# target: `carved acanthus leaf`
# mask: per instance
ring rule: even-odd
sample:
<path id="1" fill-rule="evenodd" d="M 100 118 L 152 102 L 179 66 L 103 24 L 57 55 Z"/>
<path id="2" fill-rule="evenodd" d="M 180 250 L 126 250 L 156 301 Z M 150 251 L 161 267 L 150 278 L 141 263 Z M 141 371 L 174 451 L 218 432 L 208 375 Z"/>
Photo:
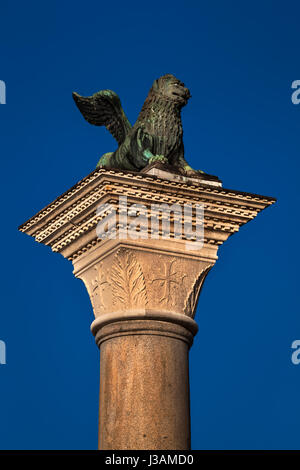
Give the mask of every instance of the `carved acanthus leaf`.
<path id="1" fill-rule="evenodd" d="M 110 285 L 111 285 L 114 304 L 120 303 L 127 308 L 145 307 L 148 301 L 147 297 L 145 281 L 142 269 L 133 252 L 122 249 L 116 253 L 110 276 Z"/>
<path id="2" fill-rule="evenodd" d="M 212 265 L 210 265 L 202 270 L 200 274 L 196 279 L 194 283 L 190 292 L 189 293 L 185 302 L 184 313 L 190 317 L 194 317 L 195 312 L 197 305 L 198 300 L 203 283 L 209 271 L 212 267 Z"/>

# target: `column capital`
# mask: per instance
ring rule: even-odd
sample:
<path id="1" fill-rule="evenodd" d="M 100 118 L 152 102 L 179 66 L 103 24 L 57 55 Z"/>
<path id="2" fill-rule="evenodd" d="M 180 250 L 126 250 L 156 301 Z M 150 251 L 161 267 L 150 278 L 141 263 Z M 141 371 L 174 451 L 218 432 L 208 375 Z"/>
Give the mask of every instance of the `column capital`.
<path id="1" fill-rule="evenodd" d="M 202 259 L 194 255 L 184 256 L 180 253 L 168 251 L 162 251 L 159 242 L 159 248 L 135 246 L 129 243 L 104 252 L 101 248 L 94 250 L 93 262 L 75 271 L 75 275 L 83 280 L 90 296 L 96 318 L 119 311 L 126 312 L 130 315 L 133 310 L 139 311 L 141 315 L 148 315 L 152 312 L 172 312 L 176 314 L 183 314 L 189 317 L 193 318 L 199 292 L 207 275 L 215 260 Z"/>

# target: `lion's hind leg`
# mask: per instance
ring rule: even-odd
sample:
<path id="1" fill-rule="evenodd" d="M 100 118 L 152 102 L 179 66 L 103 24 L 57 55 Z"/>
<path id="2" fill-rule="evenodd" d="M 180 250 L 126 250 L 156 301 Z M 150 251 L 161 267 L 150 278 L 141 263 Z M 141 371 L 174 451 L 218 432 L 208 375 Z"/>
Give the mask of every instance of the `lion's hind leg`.
<path id="1" fill-rule="evenodd" d="M 107 168 L 107 169 L 115 167 L 113 165 L 113 158 L 114 152 L 108 152 L 110 153 L 106 153 L 101 157 L 96 166 L 97 169 L 102 168 Z"/>

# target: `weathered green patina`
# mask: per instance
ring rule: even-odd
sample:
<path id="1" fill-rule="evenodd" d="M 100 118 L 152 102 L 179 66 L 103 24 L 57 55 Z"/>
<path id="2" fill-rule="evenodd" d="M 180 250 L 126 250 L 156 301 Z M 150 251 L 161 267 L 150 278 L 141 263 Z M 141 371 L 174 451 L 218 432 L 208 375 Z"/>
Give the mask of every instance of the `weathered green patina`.
<path id="1" fill-rule="evenodd" d="M 83 97 L 73 92 L 73 97 L 76 104 L 83 116 L 88 122 L 97 126 L 105 125 L 120 145 L 116 151 L 104 154 L 98 162 L 97 167 L 112 168 L 139 171 L 148 165 L 157 162 L 167 166 L 182 174 L 190 176 L 196 176 L 203 172 L 199 170 L 194 170 L 189 166 L 184 157 L 183 134 L 181 115 L 181 110 L 190 97 L 190 92 L 181 81 L 171 74 L 167 74 L 154 81 L 136 122 L 132 127 L 124 112 L 118 95 L 110 90 L 102 90 L 89 97 Z"/>

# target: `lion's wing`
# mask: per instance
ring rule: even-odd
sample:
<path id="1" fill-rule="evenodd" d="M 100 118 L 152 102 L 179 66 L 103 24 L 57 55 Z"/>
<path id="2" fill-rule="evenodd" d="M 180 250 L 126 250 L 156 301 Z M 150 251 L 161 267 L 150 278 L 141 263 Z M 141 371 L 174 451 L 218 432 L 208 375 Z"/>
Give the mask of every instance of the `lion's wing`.
<path id="1" fill-rule="evenodd" d="M 120 146 L 124 141 L 126 136 L 132 127 L 123 110 L 120 99 L 116 93 L 110 90 L 102 90 L 89 97 L 85 97 L 81 96 L 75 92 L 73 92 L 73 97 L 76 104 L 85 119 L 91 124 L 98 126 L 105 126 L 117 141 Z"/>

